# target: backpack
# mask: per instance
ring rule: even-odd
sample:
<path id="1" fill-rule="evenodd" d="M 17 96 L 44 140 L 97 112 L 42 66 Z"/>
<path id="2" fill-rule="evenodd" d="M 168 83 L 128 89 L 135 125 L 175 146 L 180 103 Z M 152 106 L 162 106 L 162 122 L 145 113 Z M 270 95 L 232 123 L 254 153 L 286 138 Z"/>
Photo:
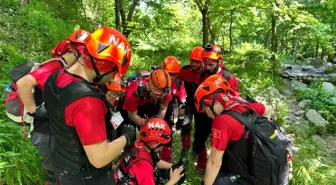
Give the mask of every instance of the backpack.
<path id="1" fill-rule="evenodd" d="M 244 171 L 245 177 L 255 185 L 285 185 L 289 183 L 289 179 L 290 169 L 289 164 L 292 159 L 292 144 L 282 133 L 279 124 L 274 121 L 270 121 L 265 117 L 260 116 L 252 110 L 247 110 L 253 113 L 245 114 L 244 112 L 243 114 L 233 111 L 224 111 L 223 114 L 227 114 L 231 116 L 245 126 L 250 135 L 250 144 L 251 158 L 250 164 L 247 165 L 249 169 Z"/>
<path id="2" fill-rule="evenodd" d="M 139 96 L 142 101 L 145 97 L 145 85 L 147 85 L 143 83 L 143 81 L 147 81 L 149 76 L 150 76 L 150 72 L 148 71 L 140 71 L 135 74 L 132 74 L 127 80 L 128 82 L 132 82 L 132 81 L 136 80 L 138 84 L 138 88 L 135 94 L 135 96 Z"/>
<path id="3" fill-rule="evenodd" d="M 11 120 L 17 123 L 22 123 L 24 122 L 29 123 L 33 123 L 33 119 L 29 116 L 25 116 L 27 112 L 27 110 L 25 109 L 23 104 L 18 95 L 16 82 L 26 75 L 37 69 L 47 63 L 54 60 L 59 60 L 64 65 L 62 66 L 66 66 L 66 63 L 62 60 L 57 58 L 53 58 L 53 59 L 47 61 L 43 63 L 31 62 L 33 61 L 26 62 L 17 66 L 16 66 L 9 71 L 11 80 L 11 83 L 5 86 L 4 95 L 6 114 Z M 35 87 L 34 92 L 40 91 L 36 88 Z M 34 95 L 36 94 L 35 92 Z"/>

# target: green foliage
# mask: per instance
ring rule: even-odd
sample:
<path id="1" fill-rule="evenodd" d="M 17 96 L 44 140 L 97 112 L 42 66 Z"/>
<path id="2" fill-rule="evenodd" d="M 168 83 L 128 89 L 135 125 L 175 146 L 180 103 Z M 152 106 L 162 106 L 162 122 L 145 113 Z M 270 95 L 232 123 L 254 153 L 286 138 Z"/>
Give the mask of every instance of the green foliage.
<path id="1" fill-rule="evenodd" d="M 298 153 L 294 153 L 294 173 L 293 171 L 294 178 L 290 184 L 296 185 L 307 184 L 307 185 L 322 184 L 331 185 L 336 183 L 336 177 L 335 179 L 336 172 L 335 170 L 336 166 L 336 162 L 331 162 L 328 159 L 329 156 L 326 155 L 325 147 L 323 144 L 313 140 L 310 135 L 305 134 L 296 135 L 296 141 L 293 146 L 300 144 Z"/>
<path id="2" fill-rule="evenodd" d="M 0 105 L 0 184 L 15 185 L 39 184 L 43 184 L 45 179 L 43 179 L 44 173 L 41 167 L 41 159 L 40 155 L 33 145 L 30 142 L 28 138 L 22 139 L 23 131 L 23 127 L 16 124 L 12 122 L 6 117 L 5 112 L 3 105 Z M 3 91 L 2 84 L 0 84 L 0 91 Z M 3 95 L 1 93 L 0 99 L 3 99 Z"/>
<path id="3" fill-rule="evenodd" d="M 335 91 L 331 92 L 328 92 L 323 89 L 322 84 L 323 83 L 316 83 L 312 85 L 311 84 L 310 88 L 299 90 L 297 93 L 299 100 L 307 99 L 312 100 L 311 108 L 317 110 L 325 110 L 332 111 L 335 103 L 330 101 L 331 98 L 336 96 L 336 92 Z"/>

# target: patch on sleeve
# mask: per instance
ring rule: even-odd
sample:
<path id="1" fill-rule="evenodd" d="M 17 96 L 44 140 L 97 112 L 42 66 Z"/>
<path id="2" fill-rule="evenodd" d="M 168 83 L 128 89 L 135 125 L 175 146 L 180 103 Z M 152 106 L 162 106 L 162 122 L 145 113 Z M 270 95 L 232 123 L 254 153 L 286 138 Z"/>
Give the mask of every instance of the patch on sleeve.
<path id="1" fill-rule="evenodd" d="M 213 128 L 212 129 L 212 137 L 215 139 L 220 139 L 221 135 L 221 130 L 220 130 Z"/>

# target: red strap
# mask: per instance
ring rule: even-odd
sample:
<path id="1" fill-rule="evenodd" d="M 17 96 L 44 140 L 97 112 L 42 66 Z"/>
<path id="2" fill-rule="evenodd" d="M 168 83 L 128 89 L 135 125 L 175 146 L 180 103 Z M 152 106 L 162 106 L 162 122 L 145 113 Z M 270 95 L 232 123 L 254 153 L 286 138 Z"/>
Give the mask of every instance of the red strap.
<path id="1" fill-rule="evenodd" d="M 24 121 L 24 116 L 23 118 L 24 114 L 24 105 L 22 101 L 21 100 L 20 98 L 19 101 L 21 115 L 22 123 L 24 126 L 23 134 L 22 139 L 23 140 L 26 136 L 26 132 L 27 128 L 26 130 L 26 125 Z"/>
<path id="2" fill-rule="evenodd" d="M 5 100 L 5 104 L 6 103 L 10 101 L 15 100 L 17 97 L 18 99 L 18 93 L 14 91 L 12 92 L 10 92 Z"/>

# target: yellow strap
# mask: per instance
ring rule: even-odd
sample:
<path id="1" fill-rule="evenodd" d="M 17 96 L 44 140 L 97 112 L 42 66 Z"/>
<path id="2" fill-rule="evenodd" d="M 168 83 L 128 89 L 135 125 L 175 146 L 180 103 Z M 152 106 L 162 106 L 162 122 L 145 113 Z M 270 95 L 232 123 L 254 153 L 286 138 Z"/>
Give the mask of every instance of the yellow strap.
<path id="1" fill-rule="evenodd" d="M 278 132 L 277 128 L 276 130 L 275 128 L 274 133 L 269 137 L 272 139 L 274 139 L 276 136 Z"/>

